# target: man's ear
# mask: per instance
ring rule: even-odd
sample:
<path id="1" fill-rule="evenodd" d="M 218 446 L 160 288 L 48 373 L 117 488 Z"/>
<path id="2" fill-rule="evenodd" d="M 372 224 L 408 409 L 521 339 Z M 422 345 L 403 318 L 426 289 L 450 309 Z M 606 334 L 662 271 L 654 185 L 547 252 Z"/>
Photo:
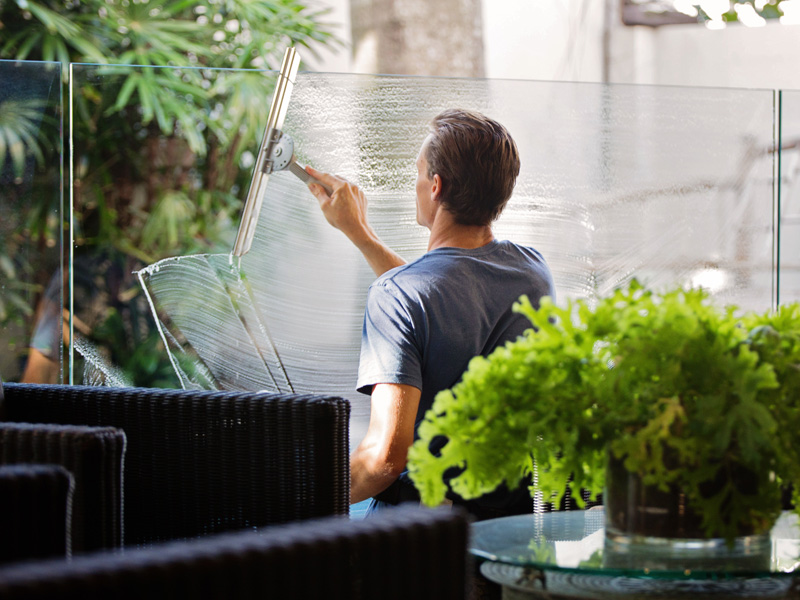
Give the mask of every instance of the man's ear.
<path id="1" fill-rule="evenodd" d="M 431 199 L 435 201 L 439 200 L 441 196 L 443 183 L 441 178 L 439 174 L 434 174 L 432 179 L 433 183 L 431 191 Z"/>

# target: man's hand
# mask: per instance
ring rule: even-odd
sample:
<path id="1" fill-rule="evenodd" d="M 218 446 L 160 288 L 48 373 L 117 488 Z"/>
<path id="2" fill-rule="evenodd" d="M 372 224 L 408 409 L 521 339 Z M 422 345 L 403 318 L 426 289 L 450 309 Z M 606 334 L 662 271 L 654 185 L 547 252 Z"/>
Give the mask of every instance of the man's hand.
<path id="1" fill-rule="evenodd" d="M 355 185 L 337 176 L 318 171 L 307 165 L 306 170 L 311 176 L 327 185 L 333 190 L 331 195 L 328 195 L 323 187 L 313 182 L 308 185 L 309 189 L 318 201 L 326 220 L 333 226 L 341 231 L 357 246 L 361 240 L 369 237 L 370 228 L 367 218 L 367 200 L 363 192 Z"/>
<path id="2" fill-rule="evenodd" d="M 318 171 L 309 166 L 305 166 L 307 173 L 332 189 L 332 194 L 328 195 L 323 187 L 312 182 L 307 186 L 317 200 L 327 221 L 333 226 L 343 232 L 362 253 L 372 269 L 379 276 L 392 268 L 405 264 L 405 260 L 385 245 L 378 237 L 369 224 L 367 217 L 367 199 L 363 192 L 355 185 L 337 176 Z"/>

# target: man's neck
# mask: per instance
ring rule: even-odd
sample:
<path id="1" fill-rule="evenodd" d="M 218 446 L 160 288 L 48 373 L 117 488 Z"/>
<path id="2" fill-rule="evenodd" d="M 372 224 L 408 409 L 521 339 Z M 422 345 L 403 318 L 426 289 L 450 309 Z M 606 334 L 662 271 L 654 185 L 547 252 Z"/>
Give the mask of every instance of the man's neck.
<path id="1" fill-rule="evenodd" d="M 494 238 L 491 226 L 468 226 L 455 223 L 448 213 L 443 215 L 444 211 L 440 211 L 432 226 L 428 246 L 428 251 L 445 247 L 472 249 L 481 247 L 492 242 Z"/>

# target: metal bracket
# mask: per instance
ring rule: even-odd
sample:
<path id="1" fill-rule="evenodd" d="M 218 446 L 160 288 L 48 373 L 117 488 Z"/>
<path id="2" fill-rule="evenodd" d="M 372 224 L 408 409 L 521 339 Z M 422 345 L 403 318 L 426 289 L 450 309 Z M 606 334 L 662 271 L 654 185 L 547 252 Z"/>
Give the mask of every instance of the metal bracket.
<path id="1" fill-rule="evenodd" d="M 278 171 L 286 169 L 292 161 L 294 156 L 294 144 L 292 138 L 286 134 L 282 134 L 279 130 L 273 130 L 270 134 L 270 139 L 266 157 L 262 166 L 262 173 L 269 174 Z"/>

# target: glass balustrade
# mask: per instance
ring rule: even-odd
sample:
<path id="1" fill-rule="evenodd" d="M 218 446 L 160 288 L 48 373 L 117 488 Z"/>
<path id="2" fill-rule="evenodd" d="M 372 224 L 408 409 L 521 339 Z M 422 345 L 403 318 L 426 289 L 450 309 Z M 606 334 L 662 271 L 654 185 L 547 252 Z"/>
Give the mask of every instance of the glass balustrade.
<path id="1" fill-rule="evenodd" d="M 287 170 L 269 177 L 252 248 L 239 261 L 231 253 L 277 76 L 272 72 L 73 64 L 70 68 L 69 98 L 71 155 L 66 166 L 72 225 L 61 240 L 61 72 L 58 64 L 0 62 L 0 136 L 21 126 L 23 159 L 7 140 L 0 169 L 2 303 L 3 379 L 22 380 L 34 348 L 49 330 L 56 377 L 78 383 L 336 393 L 352 399 L 355 442 L 366 425 L 369 401 L 353 391 L 366 290 L 374 277 L 368 265 L 341 233 L 328 226 L 304 184 Z M 635 277 L 656 289 L 676 283 L 707 286 L 718 301 L 760 310 L 800 296 L 798 253 L 799 201 L 800 92 L 545 82 L 300 73 L 290 101 L 284 131 L 292 137 L 298 161 L 347 178 L 362 187 L 370 201 L 370 217 L 378 234 L 408 261 L 426 252 L 427 231 L 415 223 L 415 159 L 431 117 L 448 106 L 477 109 L 504 123 L 518 142 L 523 165 L 514 195 L 495 227 L 496 236 L 535 246 L 549 260 L 560 300 L 597 297 Z M 63 361 L 57 350 L 73 334 Z M 62 254 L 73 270 L 61 275 Z M 59 316 L 47 318 L 49 304 Z"/>
<path id="2" fill-rule="evenodd" d="M 66 286 L 63 248 L 64 221 L 62 199 L 62 63 L 0 60 L 0 378 L 6 381 L 63 382 L 66 376 L 63 359 L 64 340 L 68 338 L 68 320 L 64 316 Z"/>
<path id="3" fill-rule="evenodd" d="M 275 80 L 275 73 L 72 65 L 72 110 L 85 121 L 73 124 L 74 294 L 76 382 L 337 393 L 352 399 L 354 430 L 364 430 L 369 401 L 354 391 L 364 300 L 374 274 L 345 237 L 326 223 L 306 185 L 286 170 L 269 178 L 252 248 L 240 261 L 230 255 Z M 431 116 L 450 106 L 480 110 L 505 124 L 519 145 L 523 166 L 513 198 L 496 225 L 496 235 L 539 248 L 553 269 L 559 299 L 599 296 L 635 277 L 657 289 L 677 282 L 709 287 L 718 301 L 756 309 L 769 308 L 778 296 L 774 227 L 775 91 L 300 73 L 290 101 L 284 131 L 293 138 L 298 161 L 347 178 L 362 187 L 370 201 L 370 217 L 378 234 L 408 261 L 426 252 L 427 232 L 415 222 L 415 159 Z"/>
<path id="4" fill-rule="evenodd" d="M 780 205 L 779 212 L 779 246 L 780 250 L 779 299 L 781 303 L 786 303 L 800 301 L 800 91 L 780 91 L 780 176 L 778 180 Z"/>

